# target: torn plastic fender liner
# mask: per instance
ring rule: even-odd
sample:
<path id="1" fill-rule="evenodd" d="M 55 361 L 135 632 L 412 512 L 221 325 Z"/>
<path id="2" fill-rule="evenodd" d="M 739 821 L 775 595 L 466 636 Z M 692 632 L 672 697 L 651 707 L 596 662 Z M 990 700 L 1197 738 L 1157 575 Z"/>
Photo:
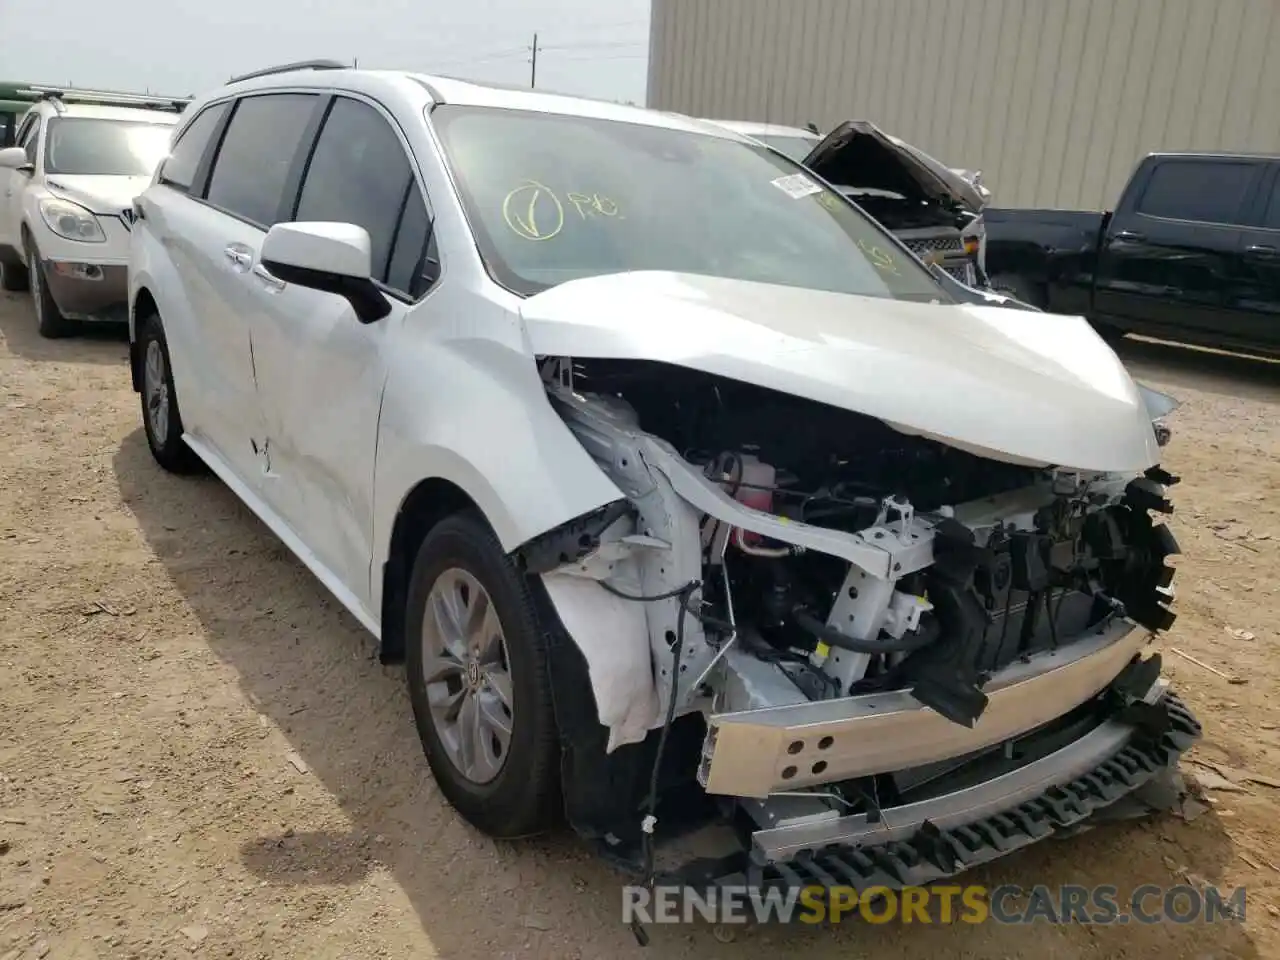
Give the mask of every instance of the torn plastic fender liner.
<path id="1" fill-rule="evenodd" d="M 596 581 L 571 572 L 551 571 L 541 577 L 549 598 L 565 630 L 581 652 L 586 662 L 601 724 L 609 729 L 607 752 L 611 753 L 621 745 L 642 742 L 658 719 L 659 703 L 653 675 L 648 622 L 644 604 L 629 601 L 608 592 Z"/>
<path id="2" fill-rule="evenodd" d="M 659 703 L 654 680 L 646 605 L 621 598 L 600 586 L 599 578 L 609 576 L 618 562 L 626 563 L 631 550 L 637 549 L 636 538 L 611 539 L 602 551 L 602 534 L 635 509 L 627 499 L 619 499 L 541 534 L 516 549 L 515 554 L 526 572 L 541 578 L 549 600 L 564 629 L 585 660 L 600 724 L 610 730 L 606 752 L 611 753 L 621 745 L 643 741 L 658 717 Z"/>

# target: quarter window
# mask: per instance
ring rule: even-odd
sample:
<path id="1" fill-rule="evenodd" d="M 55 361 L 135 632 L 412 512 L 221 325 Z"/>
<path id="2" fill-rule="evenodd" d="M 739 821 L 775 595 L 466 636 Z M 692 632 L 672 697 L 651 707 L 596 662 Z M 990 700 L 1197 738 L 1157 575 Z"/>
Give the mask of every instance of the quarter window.
<path id="1" fill-rule="evenodd" d="M 206 197 L 211 204 L 265 228 L 278 221 L 290 168 L 304 137 L 317 97 L 312 94 L 273 94 L 247 97 L 238 102 L 218 151 Z"/>
<path id="2" fill-rule="evenodd" d="M 207 107 L 184 130 L 174 145 L 169 157 L 163 163 L 160 175 L 161 182 L 182 190 L 190 190 L 201 160 L 218 125 L 230 106 L 227 101 Z"/>
<path id="3" fill-rule="evenodd" d="M 337 98 L 327 116 L 306 171 L 294 219 L 298 221 L 325 221 L 351 223 L 365 228 L 371 239 L 373 278 L 413 297 L 425 291 L 421 275 L 432 226 L 406 150 L 387 119 L 372 106 L 349 98 Z"/>

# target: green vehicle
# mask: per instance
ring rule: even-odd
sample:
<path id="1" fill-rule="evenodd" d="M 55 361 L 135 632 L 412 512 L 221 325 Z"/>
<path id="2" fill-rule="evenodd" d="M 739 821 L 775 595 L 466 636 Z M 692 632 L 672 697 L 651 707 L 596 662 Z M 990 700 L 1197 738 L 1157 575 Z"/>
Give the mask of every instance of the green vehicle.
<path id="1" fill-rule="evenodd" d="M 30 84 L 6 82 L 0 82 L 0 148 L 12 146 L 19 121 L 38 96 Z"/>

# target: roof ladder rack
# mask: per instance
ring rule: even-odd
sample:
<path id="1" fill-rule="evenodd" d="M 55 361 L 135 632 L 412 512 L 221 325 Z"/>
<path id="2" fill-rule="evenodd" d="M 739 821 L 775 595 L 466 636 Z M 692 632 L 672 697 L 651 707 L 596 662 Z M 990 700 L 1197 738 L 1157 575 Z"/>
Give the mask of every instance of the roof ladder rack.
<path id="1" fill-rule="evenodd" d="M 19 95 L 32 97 L 35 102 L 48 101 L 57 104 L 79 104 L 103 106 L 128 106 L 152 109 L 181 111 L 191 102 L 190 98 L 178 98 L 159 95 L 140 94 L 70 87 L 51 87 L 39 85 L 29 85 L 16 91 Z"/>
<path id="2" fill-rule="evenodd" d="M 316 59 L 318 60 L 299 61 L 261 69 L 230 78 L 226 83 L 231 84 L 251 79 L 278 74 L 302 70 L 324 70 L 347 69 L 350 65 L 333 59 Z"/>

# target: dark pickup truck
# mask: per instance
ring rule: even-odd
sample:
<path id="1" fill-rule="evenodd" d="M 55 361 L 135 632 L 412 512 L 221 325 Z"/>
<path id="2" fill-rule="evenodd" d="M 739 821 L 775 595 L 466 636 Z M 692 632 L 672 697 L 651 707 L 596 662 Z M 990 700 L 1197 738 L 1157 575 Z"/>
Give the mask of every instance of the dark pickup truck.
<path id="1" fill-rule="evenodd" d="M 1166 153 L 1147 156 L 1135 170 L 1112 213 L 988 208 L 984 214 L 987 241 L 986 264 L 992 287 L 1049 312 L 1085 315 L 1103 335 L 1138 333 L 1198 345 L 1280 356 L 1280 156 Z"/>

